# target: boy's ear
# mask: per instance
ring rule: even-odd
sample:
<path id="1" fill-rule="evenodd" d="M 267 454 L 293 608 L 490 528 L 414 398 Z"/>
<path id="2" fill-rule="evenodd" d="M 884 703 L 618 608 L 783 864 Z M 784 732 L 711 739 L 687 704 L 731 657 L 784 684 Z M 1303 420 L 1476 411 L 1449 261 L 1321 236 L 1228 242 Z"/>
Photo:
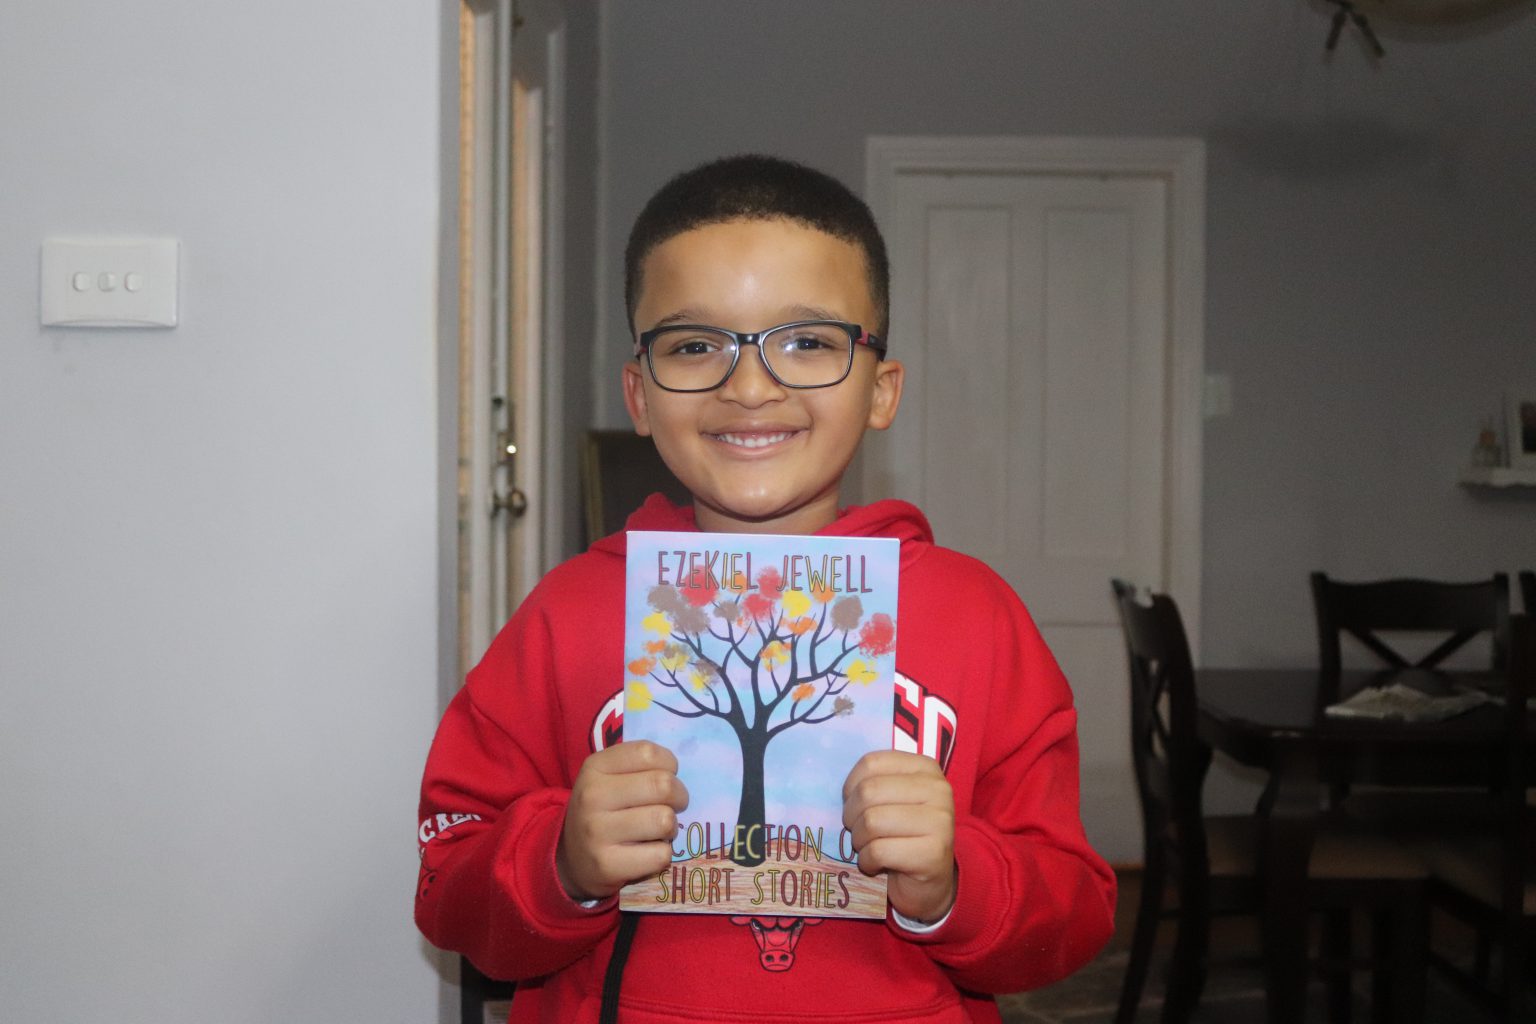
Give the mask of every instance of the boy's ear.
<path id="1" fill-rule="evenodd" d="M 637 361 L 631 360 L 623 365 L 622 384 L 625 405 L 634 425 L 636 432 L 641 436 L 651 435 L 644 389 L 645 375 Z"/>
<path id="2" fill-rule="evenodd" d="M 876 364 L 873 386 L 873 398 L 867 424 L 868 429 L 886 430 L 893 421 L 901 398 L 904 381 L 904 365 L 898 361 L 887 359 Z"/>

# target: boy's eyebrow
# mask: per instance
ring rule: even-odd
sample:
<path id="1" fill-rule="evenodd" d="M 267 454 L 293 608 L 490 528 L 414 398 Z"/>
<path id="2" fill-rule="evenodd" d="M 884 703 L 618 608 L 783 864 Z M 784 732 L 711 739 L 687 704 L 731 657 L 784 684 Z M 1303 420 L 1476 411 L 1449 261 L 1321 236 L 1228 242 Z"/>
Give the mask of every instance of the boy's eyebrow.
<path id="1" fill-rule="evenodd" d="M 685 308 L 671 313 L 657 320 L 653 325 L 653 329 L 678 324 L 698 324 L 714 326 L 724 326 L 711 323 L 709 316 L 699 311 Z M 844 318 L 834 312 L 822 307 L 797 304 L 786 307 L 785 314 L 792 320 L 826 320 L 842 322 Z"/>

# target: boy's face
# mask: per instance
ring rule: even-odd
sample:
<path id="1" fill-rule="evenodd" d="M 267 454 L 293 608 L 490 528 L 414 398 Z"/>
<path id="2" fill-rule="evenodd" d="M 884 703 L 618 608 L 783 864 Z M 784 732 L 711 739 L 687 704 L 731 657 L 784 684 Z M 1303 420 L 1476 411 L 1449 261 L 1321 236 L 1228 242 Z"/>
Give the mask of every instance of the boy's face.
<path id="1" fill-rule="evenodd" d="M 653 438 L 665 462 L 694 496 L 697 522 L 701 530 L 801 534 L 811 533 L 836 519 L 841 481 L 866 428 L 885 429 L 892 421 L 901 395 L 902 366 L 858 345 L 849 377 L 834 386 L 811 389 L 787 389 L 768 373 L 756 346 L 745 346 L 727 382 L 710 392 L 672 393 L 658 387 L 641 361 L 632 360 L 624 366 L 624 396 L 637 431 Z M 754 332 L 801 319 L 845 320 L 873 331 L 878 322 L 861 249 L 854 244 L 789 220 L 731 220 L 690 230 L 659 244 L 645 259 L 635 315 L 636 330 L 643 332 L 666 322 L 708 325 L 741 332 Z"/>

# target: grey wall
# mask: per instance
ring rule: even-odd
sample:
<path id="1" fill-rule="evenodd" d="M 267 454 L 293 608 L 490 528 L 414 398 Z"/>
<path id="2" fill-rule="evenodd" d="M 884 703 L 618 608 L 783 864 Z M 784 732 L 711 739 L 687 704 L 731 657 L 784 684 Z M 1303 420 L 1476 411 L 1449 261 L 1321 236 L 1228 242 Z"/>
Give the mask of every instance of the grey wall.
<path id="1" fill-rule="evenodd" d="M 436 342 L 440 5 L 399 0 L 280 0 L 259 4 L 147 0 L 130 6 L 63 0 L 0 6 L 0 818 L 7 824 L 0 848 L 0 1007 L 14 1021 L 425 1021 L 436 1017 L 438 978 L 411 923 L 416 788 L 437 711 L 439 558 Z M 38 247 L 46 236 L 95 233 L 169 235 L 182 241 L 182 324 L 160 331 L 42 329 L 38 322 Z"/>
<path id="2" fill-rule="evenodd" d="M 1536 9 L 1528 2 L 1491 20 L 1442 31 L 1377 23 L 1389 53 L 1374 68 L 1351 34 L 1331 58 L 1323 52 L 1329 16 L 1316 0 L 1166 0 L 1153 4 L 784 0 L 771 4 L 663 0 L 606 4 L 601 251 L 608 254 L 593 386 L 605 424 L 625 423 L 615 378 L 624 338 L 619 261 L 629 223 L 650 192 L 671 173 L 720 153 L 759 149 L 810 162 L 862 188 L 865 136 L 940 134 L 1196 135 L 1208 141 L 1207 368 L 1232 376 L 1235 412 L 1206 424 L 1205 448 L 1203 661 L 1210 664 L 1300 663 L 1315 655 L 1306 573 L 1316 567 L 1348 578 L 1405 573 L 1465 578 L 1536 564 L 1536 493 L 1472 493 L 1454 484 L 1484 416 L 1498 413 L 1501 389 L 1515 381 L 1536 394 L 1536 187 Z"/>

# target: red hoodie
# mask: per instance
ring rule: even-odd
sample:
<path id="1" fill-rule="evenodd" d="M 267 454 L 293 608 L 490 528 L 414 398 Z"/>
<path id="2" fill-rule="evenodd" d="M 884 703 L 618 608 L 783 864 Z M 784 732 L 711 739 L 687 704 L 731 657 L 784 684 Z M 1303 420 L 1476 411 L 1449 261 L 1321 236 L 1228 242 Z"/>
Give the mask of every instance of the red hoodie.
<path id="1" fill-rule="evenodd" d="M 1079 814 L 1076 715 L 1068 685 L 1012 588 L 982 563 L 934 544 L 930 527 L 917 508 L 895 500 L 848 510 L 821 534 L 901 539 L 895 746 L 938 758 L 954 791 L 959 890 L 951 915 L 935 931 L 915 935 L 893 921 L 642 914 L 622 978 L 619 1019 L 633 1022 L 999 1021 L 991 993 L 1020 991 L 1057 981 L 1090 959 L 1111 935 L 1115 877 L 1085 840 Z M 585 757 L 621 738 L 625 538 L 620 532 L 549 573 L 510 619 L 446 712 L 428 758 L 420 807 L 422 860 L 415 919 L 426 937 L 441 948 L 462 952 L 487 975 L 518 980 L 513 1021 L 595 1021 L 619 915 L 612 899 L 588 910 L 568 899 L 557 880 L 553 859 L 571 786 Z M 693 513 L 654 494 L 628 521 L 626 530 L 694 530 Z"/>

